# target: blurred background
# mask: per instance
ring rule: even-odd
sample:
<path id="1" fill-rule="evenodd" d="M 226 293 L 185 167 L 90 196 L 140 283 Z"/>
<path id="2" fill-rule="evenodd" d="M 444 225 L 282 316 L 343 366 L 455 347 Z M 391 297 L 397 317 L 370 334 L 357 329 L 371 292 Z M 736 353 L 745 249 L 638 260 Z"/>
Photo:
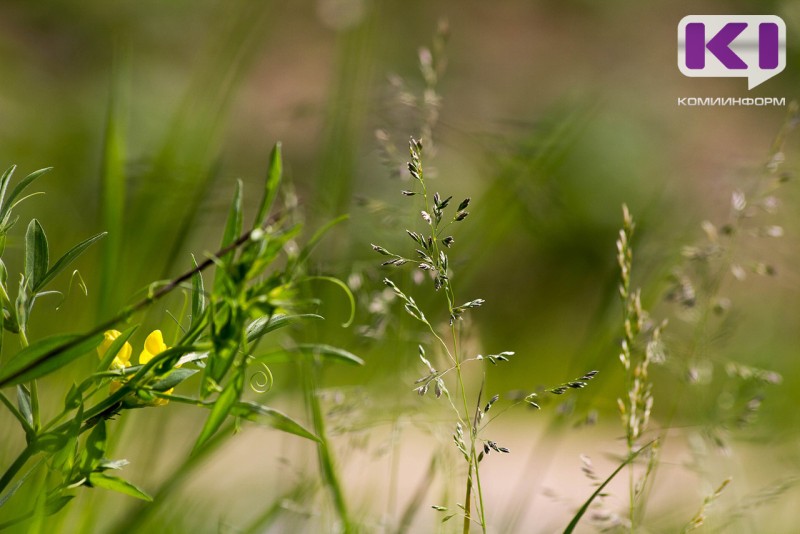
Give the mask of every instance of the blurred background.
<path id="1" fill-rule="evenodd" d="M 366 532 L 393 531 L 407 518 L 416 531 L 435 531 L 439 517 L 433 510 L 463 472 L 430 464 L 449 444 L 452 428 L 437 426 L 437 402 L 412 395 L 413 381 L 424 373 L 415 354 L 418 342 L 430 342 L 396 303 L 387 302 L 380 280 L 388 274 L 411 291 L 437 321 L 446 321 L 441 303 L 407 271 L 384 272 L 369 243 L 412 251 L 403 229 L 418 226 L 418 207 L 399 193 L 410 185 L 402 170 L 408 138 L 430 125 L 433 144 L 425 150 L 433 189 L 456 199 L 472 197 L 471 215 L 454 234 L 453 279 L 461 298 L 487 300 L 465 323 L 466 346 L 478 353 L 517 352 L 511 363 L 487 370 L 486 394 L 554 386 L 594 369 L 601 371 L 588 388 L 539 412 L 514 409 L 498 420 L 492 434 L 513 453 L 483 464 L 491 531 L 550 532 L 562 530 L 574 510 L 595 490 L 581 471 L 580 454 L 591 455 L 598 473 L 610 473 L 625 450 L 615 400 L 625 392 L 618 354 L 622 325 L 614 244 L 626 202 L 637 221 L 633 284 L 643 288 L 643 303 L 656 319 L 668 318 L 664 364 L 654 368 L 654 430 L 667 429 L 663 457 L 645 522 L 652 532 L 677 532 L 724 478 L 734 477 L 709 520 L 708 531 L 791 532 L 798 519 L 794 486 L 800 467 L 798 328 L 800 313 L 798 262 L 798 136 L 788 136 L 775 213 L 758 214 L 738 241 L 731 260 L 746 276 L 727 276 L 720 288 L 725 316 L 699 340 L 690 316 L 664 298 L 685 261 L 683 248 L 705 242 L 701 221 L 728 222 L 733 190 L 754 191 L 788 112 L 788 107 L 678 107 L 678 97 L 797 97 L 800 5 L 789 1 L 652 1 L 373 2 L 368 0 L 132 2 L 2 1 L 0 5 L 0 163 L 19 165 L 20 176 L 44 166 L 56 167 L 38 183 L 45 194 L 21 205 L 21 221 L 40 218 L 55 254 L 99 230 L 110 235 L 78 263 L 89 296 L 72 287 L 59 309 L 40 304 L 30 330 L 37 336 L 85 330 L 140 295 L 150 282 L 176 275 L 218 244 L 236 178 L 244 179 L 246 208 L 255 209 L 271 146 L 283 142 L 288 193 L 306 219 L 306 238 L 325 222 L 347 212 L 351 219 L 331 232 L 312 258 L 312 270 L 347 281 L 359 300 L 353 327 L 341 328 L 349 313 L 340 293 L 320 287 L 325 324 L 295 335 L 346 348 L 367 360 L 364 368 L 326 368 L 324 383 L 338 461 L 352 509 Z M 131 460 L 125 476 L 162 498 L 147 506 L 98 490 L 86 490 L 56 519 L 63 532 L 125 532 L 133 517 L 140 528 L 158 532 L 329 531 L 330 504 L 314 482 L 315 447 L 297 438 L 246 425 L 189 473 L 176 473 L 199 430 L 203 415 L 181 405 L 120 420 L 113 454 Z M 676 66 L 676 27 L 683 15 L 769 12 L 785 19 L 788 35 L 787 70 L 748 93 L 744 79 L 685 78 Z M 260 399 L 305 420 L 296 368 L 275 367 L 275 388 Z M 433 90 L 420 71 L 420 47 L 431 47 L 446 19 L 448 40 L 434 61 L 447 64 Z M 0 462 L 8 464 L 24 442 L 4 412 Z M 781 384 L 732 377 L 731 362 L 781 374 Z M 179 299 L 151 309 L 144 321 L 174 333 L 168 311 L 181 310 Z M 54 407 L 62 400 L 70 374 L 88 370 L 91 362 L 45 381 Z M 21 266 L 22 223 L 6 254 L 11 274 Z M 620 484 L 604 505 L 623 514 L 628 490 Z M 753 398 L 761 408 L 745 426 L 732 423 Z M 781 238 L 758 237 L 765 225 L 782 227 Z M 757 275 L 762 262 L 776 275 Z"/>

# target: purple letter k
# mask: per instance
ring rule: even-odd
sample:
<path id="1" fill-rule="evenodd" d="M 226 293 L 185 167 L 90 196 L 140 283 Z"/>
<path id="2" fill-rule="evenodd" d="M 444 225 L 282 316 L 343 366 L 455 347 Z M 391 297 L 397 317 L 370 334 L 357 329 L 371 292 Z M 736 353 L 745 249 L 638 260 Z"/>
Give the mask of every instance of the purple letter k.
<path id="1" fill-rule="evenodd" d="M 747 64 L 728 47 L 747 26 L 747 23 L 728 23 L 705 44 L 705 25 L 701 23 L 688 23 L 686 27 L 686 66 L 690 69 L 705 69 L 705 52 L 706 48 L 728 69 L 748 69 Z"/>

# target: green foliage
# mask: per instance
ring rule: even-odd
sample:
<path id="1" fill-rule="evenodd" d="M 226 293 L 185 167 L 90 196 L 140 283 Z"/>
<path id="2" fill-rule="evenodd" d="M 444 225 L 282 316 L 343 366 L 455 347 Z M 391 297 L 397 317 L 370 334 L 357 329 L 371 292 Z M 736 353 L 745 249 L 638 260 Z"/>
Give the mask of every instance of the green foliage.
<path id="1" fill-rule="evenodd" d="M 285 413 L 242 398 L 251 364 L 257 360 L 252 352 L 267 334 L 307 319 L 322 319 L 314 313 L 298 312 L 303 306 L 295 297 L 295 286 L 308 280 L 301 267 L 309 250 L 293 251 L 284 246 L 300 233 L 300 225 L 286 223 L 285 214 L 269 214 L 278 194 L 282 164 L 278 144 L 271 154 L 268 177 L 253 228 L 243 233 L 243 188 L 239 180 L 218 252 L 199 264 L 193 257 L 191 270 L 163 284 L 152 286 L 147 296 L 82 334 L 61 334 L 28 343 L 28 324 L 37 298 L 48 293 L 42 290 L 105 233 L 100 233 L 73 246 L 51 266 L 48 240 L 38 219 L 32 219 L 25 234 L 24 270 L 15 304 L 6 293 L 6 272 L 0 281 L 4 330 L 19 334 L 23 348 L 0 366 L 0 388 L 16 387 L 17 405 L 0 392 L 0 397 L 22 427 L 27 445 L 0 479 L 0 507 L 16 495 L 32 471 L 47 471 L 46 497 L 38 498 L 31 512 L 13 521 L 41 518 L 58 510 L 72 498 L 72 491 L 79 486 L 103 488 L 149 502 L 152 498 L 135 484 L 106 472 L 122 468 L 128 461 L 107 459 L 111 430 L 106 421 L 130 410 L 165 406 L 171 399 L 210 410 L 193 448 L 195 456 L 208 446 L 229 417 L 265 424 L 286 433 L 319 442 L 319 438 Z M 191 297 L 189 324 L 173 347 L 167 346 L 159 329 L 148 335 L 136 366 L 131 360 L 137 324 L 121 332 L 111 329 L 190 281 Z M 42 424 L 37 380 L 57 372 L 96 348 L 100 359 L 97 369 L 72 386 L 66 395 L 62 412 Z M 329 359 L 359 364 L 364 362 L 350 352 L 327 345 L 301 344 L 295 350 Z M 201 376 L 198 398 L 174 395 L 173 390 L 197 374 Z M 201 271 L 216 266 L 213 290 L 207 293 Z M 8 195 L 8 204 L 43 171 L 29 176 Z M 0 189 L 4 195 L 14 168 L 10 168 L 0 179 Z M 9 210 L 3 213 L 9 223 L 2 227 L 2 239 L 13 224 Z M 23 477 L 17 474 L 38 456 L 38 460 Z M 317 243 L 321 233 L 314 235 L 310 247 Z M 285 253 L 289 261 L 279 261 Z"/>

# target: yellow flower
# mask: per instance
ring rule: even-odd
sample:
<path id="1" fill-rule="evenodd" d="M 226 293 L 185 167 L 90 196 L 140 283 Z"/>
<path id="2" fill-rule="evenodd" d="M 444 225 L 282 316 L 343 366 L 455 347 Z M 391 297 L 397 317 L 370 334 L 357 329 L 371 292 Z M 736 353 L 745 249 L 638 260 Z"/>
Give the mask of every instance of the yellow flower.
<path id="1" fill-rule="evenodd" d="M 147 363 L 155 356 L 170 348 L 164 343 L 162 331 L 158 330 L 155 330 L 149 334 L 145 341 L 144 348 L 139 356 L 139 364 L 143 365 Z M 157 397 L 156 399 L 152 401 L 152 404 L 161 406 L 166 405 L 169 401 L 166 399 Z M 174 391 L 174 387 L 162 393 L 169 395 Z"/>
<path id="2" fill-rule="evenodd" d="M 115 356 L 111 364 L 111 369 L 123 369 L 130 366 L 130 359 L 132 352 L 132 346 L 126 341 L 123 346 L 119 350 Z M 104 338 L 102 342 L 97 348 L 98 356 L 102 361 L 113 342 L 122 334 L 116 330 L 109 330 L 104 333 Z"/>
<path id="3" fill-rule="evenodd" d="M 132 352 L 132 346 L 126 341 L 116 354 L 110 366 L 110 369 L 117 370 L 121 370 L 131 366 L 130 359 Z M 105 357 L 107 352 L 113 343 L 121 334 L 118 330 L 109 330 L 104 333 L 104 339 L 97 348 L 98 355 L 101 360 Z M 113 395 L 122 385 L 122 380 L 111 380 L 110 391 Z"/>
<path id="4" fill-rule="evenodd" d="M 155 356 L 168 349 L 163 340 L 163 333 L 159 330 L 155 330 L 149 334 L 145 341 L 144 348 L 139 356 L 139 364 L 143 365 L 150 361 Z"/>

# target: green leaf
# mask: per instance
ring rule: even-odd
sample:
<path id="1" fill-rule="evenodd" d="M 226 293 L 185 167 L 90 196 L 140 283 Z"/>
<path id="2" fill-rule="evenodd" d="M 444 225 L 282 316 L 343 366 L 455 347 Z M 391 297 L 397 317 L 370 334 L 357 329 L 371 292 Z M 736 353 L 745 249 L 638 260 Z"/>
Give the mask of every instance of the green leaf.
<path id="1" fill-rule="evenodd" d="M 19 411 L 30 425 L 33 426 L 33 419 L 31 403 L 31 395 L 29 390 L 22 383 L 17 386 L 17 395 Z"/>
<path id="2" fill-rule="evenodd" d="M 29 287 L 33 293 L 41 280 L 45 277 L 49 263 L 49 256 L 47 239 L 43 229 L 37 219 L 32 219 L 27 229 L 26 234 L 25 275 Z"/>
<path id="3" fill-rule="evenodd" d="M 134 332 L 138 329 L 139 325 L 134 325 L 121 333 L 110 345 L 97 368 L 98 372 L 103 372 L 109 369 L 115 357 L 130 338 Z"/>
<path id="4" fill-rule="evenodd" d="M 222 392 L 217 398 L 213 404 L 210 414 L 196 442 L 193 450 L 193 454 L 197 453 L 202 447 L 214 434 L 220 427 L 230 412 L 233 407 L 239 400 L 244 384 L 244 373 L 242 369 L 226 385 Z"/>
<path id="5" fill-rule="evenodd" d="M 276 314 L 276 315 L 260 317 L 249 324 L 246 330 L 247 341 L 249 343 L 261 337 L 270 332 L 297 322 L 307 319 L 324 319 L 322 316 L 314 314 L 300 314 L 294 315 Z"/>
<path id="6" fill-rule="evenodd" d="M 242 213 L 242 184 L 241 180 L 237 180 L 236 187 L 223 236 L 220 246 L 220 250 L 224 249 L 234 243 L 242 231 L 243 218 Z M 222 283 L 223 277 L 218 273 L 215 278 L 214 286 L 216 290 L 220 288 Z M 221 256 L 220 260 L 233 256 L 234 250 Z"/>
<path id="7" fill-rule="evenodd" d="M 265 185 L 265 191 L 252 228 L 258 228 L 266 223 L 266 219 L 277 195 L 278 190 L 282 175 L 282 162 L 281 143 L 277 142 L 271 151 L 269 165 Z"/>
<path id="8" fill-rule="evenodd" d="M 328 345 L 320 344 L 302 344 L 292 347 L 278 350 L 257 356 L 256 360 L 267 363 L 283 363 L 293 360 L 289 357 L 290 353 L 299 352 L 313 354 L 325 360 L 329 360 L 358 365 L 365 365 L 362 359 L 346 350 Z"/>
<path id="9" fill-rule="evenodd" d="M 151 385 L 150 388 L 156 391 L 164 392 L 176 386 L 198 372 L 196 369 L 185 369 L 179 368 L 173 370 L 164 377 Z"/>
<path id="10" fill-rule="evenodd" d="M 123 479 L 97 472 L 92 472 L 88 478 L 87 485 L 106 489 L 117 492 L 139 499 L 150 502 L 153 500 L 152 497 L 133 484 Z"/>
<path id="11" fill-rule="evenodd" d="M 362 359 L 346 350 L 328 345 L 322 344 L 299 344 L 296 348 L 301 351 L 321 356 L 327 359 L 331 359 L 357 365 L 364 365 L 364 361 Z"/>
<path id="12" fill-rule="evenodd" d="M 6 201 L 2 205 L 0 208 L 0 221 L 5 222 L 10 210 L 14 205 L 14 203 L 18 196 L 34 181 L 44 174 L 52 170 L 52 167 L 48 167 L 33 172 L 21 180 L 12 190 Z M 14 167 L 10 170 L 13 172 Z"/>
<path id="13" fill-rule="evenodd" d="M 231 410 L 229 414 L 254 422 L 264 424 L 281 431 L 299 436 L 314 441 L 321 442 L 320 438 L 315 435 L 290 417 L 279 411 L 259 404 L 247 401 L 238 402 Z"/>
<path id="14" fill-rule="evenodd" d="M 107 441 L 106 424 L 104 419 L 100 419 L 93 429 L 86 440 L 85 447 L 81 455 L 81 472 L 87 474 L 93 472 L 100 463 L 105 454 L 107 446 Z"/>
<path id="15" fill-rule="evenodd" d="M 56 261 L 56 262 L 41 278 L 37 280 L 33 287 L 33 291 L 35 292 L 42 288 L 76 259 L 89 247 L 94 243 L 107 235 L 107 232 L 102 232 L 83 241 L 73 247 Z"/>
<path id="16" fill-rule="evenodd" d="M 91 336 L 79 335 L 59 335 L 37 341 L 21 351 L 0 370 L 0 388 L 15 385 L 35 379 L 53 372 L 92 350 L 99 345 L 103 338 L 102 334 L 96 334 Z"/>
<path id="17" fill-rule="evenodd" d="M 14 172 L 16 169 L 16 165 L 11 165 L 0 177 L 0 210 L 2 210 L 3 203 L 7 189 Z"/>
<path id="18" fill-rule="evenodd" d="M 202 274 L 198 269 L 192 276 L 192 317 L 191 324 L 194 325 L 199 321 L 200 321 L 205 310 L 205 295 L 204 284 Z M 192 256 L 194 266 L 197 270 L 198 265 L 194 256 Z"/>

